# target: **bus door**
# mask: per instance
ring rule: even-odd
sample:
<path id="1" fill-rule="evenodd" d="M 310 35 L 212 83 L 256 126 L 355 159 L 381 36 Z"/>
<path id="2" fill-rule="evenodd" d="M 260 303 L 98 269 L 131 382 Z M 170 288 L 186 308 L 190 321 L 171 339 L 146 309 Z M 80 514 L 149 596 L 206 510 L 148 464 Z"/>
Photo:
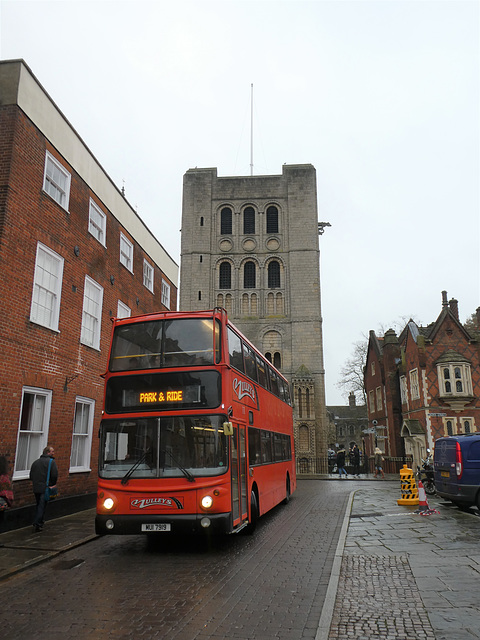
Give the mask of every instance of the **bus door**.
<path id="1" fill-rule="evenodd" d="M 232 504 L 233 526 L 235 528 L 248 519 L 247 490 L 247 461 L 246 454 L 245 425 L 235 425 L 233 436 L 230 438 L 231 442 L 231 474 L 232 496 Z"/>

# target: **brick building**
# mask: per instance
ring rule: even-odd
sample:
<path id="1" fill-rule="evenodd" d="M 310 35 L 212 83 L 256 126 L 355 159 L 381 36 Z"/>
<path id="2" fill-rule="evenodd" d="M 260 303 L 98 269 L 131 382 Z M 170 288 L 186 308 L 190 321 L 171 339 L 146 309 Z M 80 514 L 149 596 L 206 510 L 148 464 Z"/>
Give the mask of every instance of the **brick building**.
<path id="1" fill-rule="evenodd" d="M 30 465 L 48 443 L 54 444 L 59 472 L 59 489 L 63 497 L 82 496 L 96 491 L 98 443 L 97 434 L 102 408 L 103 382 L 100 376 L 106 369 L 112 317 L 132 315 L 163 309 L 176 309 L 178 267 L 135 212 L 23 61 L 0 61 L 0 268 L 2 276 L 0 288 L 1 313 L 0 454 L 7 455 L 13 476 L 15 503 L 18 507 L 32 502 L 33 496 L 28 478 Z"/>
<path id="2" fill-rule="evenodd" d="M 367 395 L 369 421 L 376 431 L 373 435 L 381 449 L 391 456 L 412 455 L 416 465 L 424 457 L 427 448 L 433 449 L 436 438 L 444 436 L 478 431 L 480 423 L 480 307 L 476 312 L 475 321 L 463 326 L 459 319 L 458 302 L 454 299 L 448 301 L 446 292 L 442 292 L 442 310 L 435 322 L 423 327 L 410 320 L 398 337 L 392 329 L 380 338 L 370 331 L 364 381 Z"/>
<path id="3" fill-rule="evenodd" d="M 294 400 L 294 423 L 297 460 L 303 460 L 299 472 L 326 471 L 326 443 L 327 423 L 325 402 L 319 258 L 316 176 L 314 166 L 308 165 L 283 165 L 281 175 L 237 177 L 218 177 L 216 169 L 190 169 L 184 176 L 181 249 L 180 304 L 181 310 L 208 309 L 217 306 L 224 307 L 234 324 L 278 367 L 291 383 Z"/>

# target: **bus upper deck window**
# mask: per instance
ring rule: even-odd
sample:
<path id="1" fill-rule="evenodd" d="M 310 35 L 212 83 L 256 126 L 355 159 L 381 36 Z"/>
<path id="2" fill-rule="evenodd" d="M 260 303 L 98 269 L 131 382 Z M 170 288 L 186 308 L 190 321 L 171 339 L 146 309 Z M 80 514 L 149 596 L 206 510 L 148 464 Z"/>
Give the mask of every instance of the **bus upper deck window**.
<path id="1" fill-rule="evenodd" d="M 244 373 L 244 366 L 242 348 L 242 341 L 229 327 L 228 332 L 228 340 L 229 358 L 230 364 L 238 370 Z"/>

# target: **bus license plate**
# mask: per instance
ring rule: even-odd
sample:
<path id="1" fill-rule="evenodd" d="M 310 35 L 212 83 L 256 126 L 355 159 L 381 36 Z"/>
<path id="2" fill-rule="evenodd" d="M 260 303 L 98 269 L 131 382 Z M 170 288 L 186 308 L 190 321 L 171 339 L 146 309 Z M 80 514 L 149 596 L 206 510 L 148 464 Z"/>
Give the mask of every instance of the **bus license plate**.
<path id="1" fill-rule="evenodd" d="M 156 523 L 152 524 L 142 524 L 141 528 L 142 532 L 158 532 L 171 531 L 171 525 L 166 523 Z"/>
<path id="2" fill-rule="evenodd" d="M 442 478 L 443 477 L 449 478 L 450 477 L 450 473 L 448 472 L 442 471 L 441 474 Z"/>

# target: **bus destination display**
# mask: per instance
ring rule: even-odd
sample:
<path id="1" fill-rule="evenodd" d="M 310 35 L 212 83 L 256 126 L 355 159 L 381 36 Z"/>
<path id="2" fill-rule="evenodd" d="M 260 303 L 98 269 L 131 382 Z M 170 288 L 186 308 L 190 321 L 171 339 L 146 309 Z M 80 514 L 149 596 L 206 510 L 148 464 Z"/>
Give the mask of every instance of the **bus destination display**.
<path id="1" fill-rule="evenodd" d="M 152 411 L 182 408 L 212 408 L 217 407 L 220 401 L 220 377 L 217 371 L 205 371 L 192 373 L 185 372 L 144 374 L 112 377 L 107 381 L 106 398 L 106 409 L 107 413 L 134 411 Z"/>

